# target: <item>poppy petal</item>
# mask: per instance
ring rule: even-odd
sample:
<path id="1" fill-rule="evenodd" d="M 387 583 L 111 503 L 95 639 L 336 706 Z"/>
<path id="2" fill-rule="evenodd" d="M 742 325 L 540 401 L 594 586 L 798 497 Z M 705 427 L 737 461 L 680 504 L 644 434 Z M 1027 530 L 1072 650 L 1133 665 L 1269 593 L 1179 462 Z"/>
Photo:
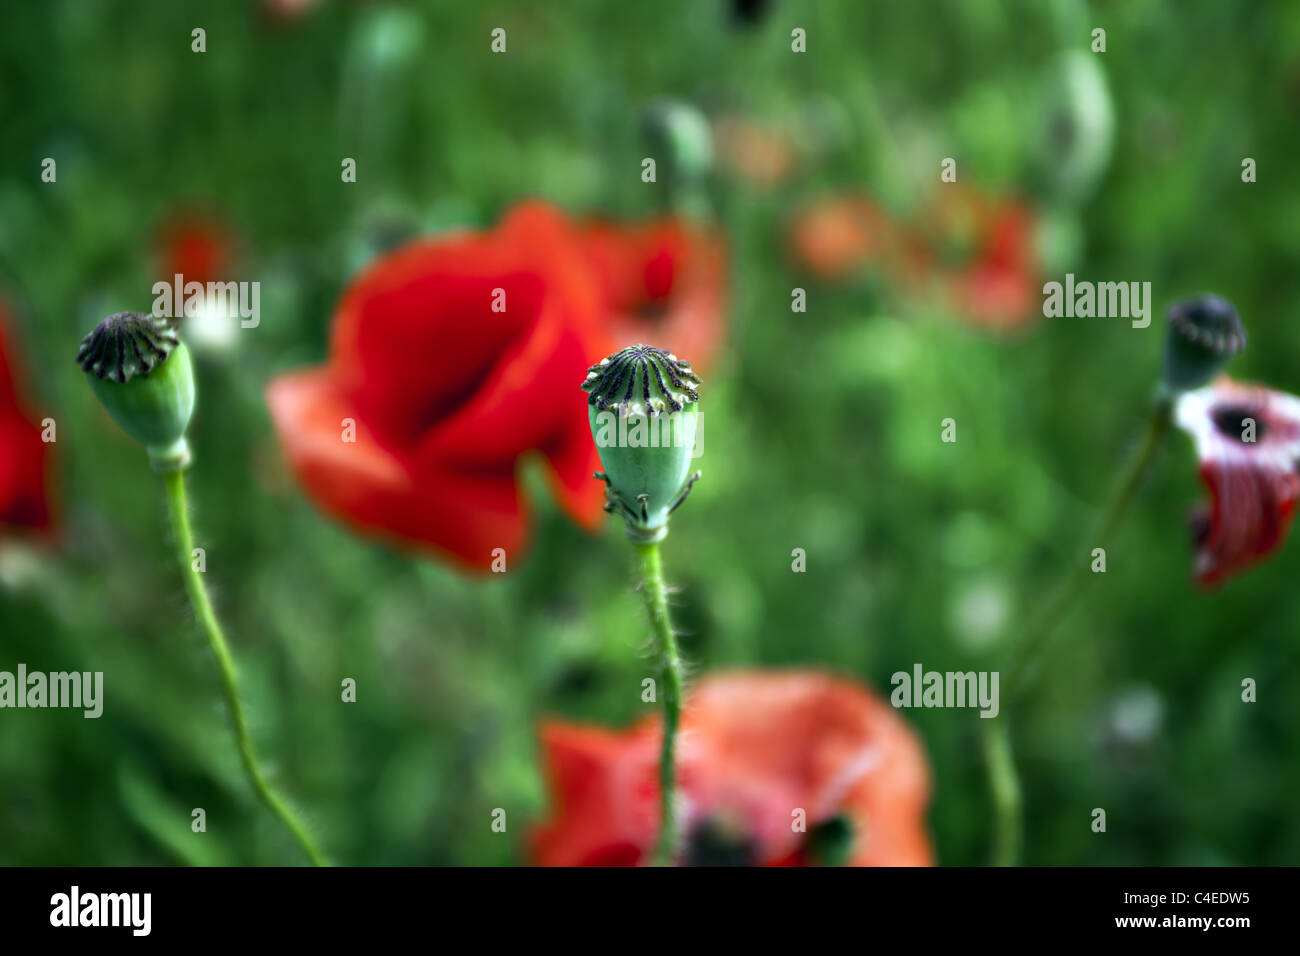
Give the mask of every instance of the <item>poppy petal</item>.
<path id="1" fill-rule="evenodd" d="M 553 722 L 543 725 L 539 734 L 558 822 L 533 834 L 533 850 L 538 866 L 635 865 L 653 839 L 657 807 L 655 792 L 642 790 L 643 799 L 635 807 L 626 800 L 628 774 L 641 778 L 643 769 L 651 765 L 656 742 L 643 733 L 622 734 L 589 727 Z"/>
<path id="2" fill-rule="evenodd" d="M 0 303 L 0 527 L 48 530 L 52 523 L 52 507 L 49 493 L 50 447 L 42 438 L 42 428 L 24 407 L 22 400 L 24 382 L 4 307 Z"/>
<path id="3" fill-rule="evenodd" d="M 857 685 L 815 672 L 738 672 L 704 678 L 694 689 L 685 707 L 678 752 L 680 829 L 686 841 L 718 831 L 737 833 L 752 845 L 756 861 L 765 865 L 789 865 L 802 861 L 804 832 L 792 825 L 801 810 L 808 827 L 844 817 L 853 829 L 852 865 L 929 865 L 934 857 L 924 822 L 929 796 L 929 770 L 919 741 L 895 711 Z M 541 735 L 555 800 L 555 816 L 535 836 L 538 861 L 548 865 L 576 865 L 615 858 L 644 860 L 656 836 L 658 799 L 657 762 L 661 722 L 656 716 L 623 733 L 569 725 L 546 725 Z"/>
<path id="4" fill-rule="evenodd" d="M 601 467 L 598 451 L 585 422 L 582 428 L 567 428 L 553 440 L 541 448 L 551 467 L 551 485 L 561 505 L 574 521 L 589 530 L 597 530 L 604 520 L 605 486 L 593 476 Z"/>
<path id="5" fill-rule="evenodd" d="M 1195 439 L 1201 479 L 1210 493 L 1210 507 L 1194 524 L 1197 540 L 1196 577 L 1201 586 L 1212 587 L 1274 552 L 1285 540 L 1300 496 L 1300 398 L 1266 388 L 1238 383 L 1224 377 L 1204 388 L 1182 393 L 1175 409 L 1175 422 Z"/>
<path id="6" fill-rule="evenodd" d="M 488 570 L 494 548 L 503 548 L 511 555 L 522 549 L 526 521 L 513 470 L 480 471 L 426 468 L 417 472 L 383 443 L 340 389 L 331 370 L 323 369 L 285 375 L 268 385 L 267 398 L 275 427 L 297 477 L 314 501 L 324 510 L 359 530 L 380 534 L 396 542 L 418 545 L 452 558 L 469 569 Z M 352 441 L 343 440 L 348 427 L 353 428 Z"/>
<path id="7" fill-rule="evenodd" d="M 592 222 L 582 230 L 586 254 L 598 278 L 610 313 L 609 322 L 616 348 L 639 344 L 650 344 L 667 349 L 707 372 L 724 341 L 726 268 L 724 244 L 717 232 L 676 219 L 668 219 L 637 226 L 627 227 Z"/>

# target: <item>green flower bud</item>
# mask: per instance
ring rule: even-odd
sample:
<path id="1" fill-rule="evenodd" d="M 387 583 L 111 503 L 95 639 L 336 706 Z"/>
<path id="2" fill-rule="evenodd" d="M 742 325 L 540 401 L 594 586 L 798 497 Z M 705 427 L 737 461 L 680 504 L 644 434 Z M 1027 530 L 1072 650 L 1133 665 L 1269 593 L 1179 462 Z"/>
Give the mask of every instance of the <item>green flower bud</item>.
<path id="1" fill-rule="evenodd" d="M 76 358 L 97 396 L 113 418 L 126 432 L 145 445 L 155 469 L 162 471 L 180 470 L 189 464 L 190 456 L 185 434 L 193 410 L 195 394 L 191 357 L 170 322 L 142 313 L 124 312 L 109 316 L 81 341 Z"/>
<path id="2" fill-rule="evenodd" d="M 1164 360 L 1165 384 L 1173 391 L 1191 390 L 1205 384 L 1219 372 L 1233 356 L 1243 350 L 1246 344 L 1246 333 L 1237 312 L 1228 301 L 1218 296 L 1207 294 L 1173 304 L 1168 311 L 1169 331 L 1167 336 Z"/>
<path id="3" fill-rule="evenodd" d="M 663 350 L 639 344 L 622 350 L 592 366 L 582 387 L 588 394 L 589 420 L 604 472 L 595 475 L 606 482 L 606 511 L 619 514 L 625 519 L 629 536 L 638 541 L 657 541 L 666 535 L 668 516 L 686 497 L 700 473 L 690 471 L 698 427 L 698 388 L 700 381 L 688 363 Z"/>
<path id="4" fill-rule="evenodd" d="M 1115 126 L 1114 111 L 1104 71 L 1095 55 L 1079 51 L 1069 51 L 1054 62 L 1046 86 L 1046 107 L 1042 133 L 1042 160 L 1047 181 L 1067 203 L 1081 201 L 1091 195 L 1102 178 L 1111 160 Z"/>
<path id="5" fill-rule="evenodd" d="M 713 160 L 712 132 L 707 119 L 693 106 L 680 100 L 663 99 L 652 102 L 644 109 L 641 121 L 648 145 L 658 159 L 660 169 L 670 178 L 681 183 L 693 182 L 707 175 L 711 169 Z"/>

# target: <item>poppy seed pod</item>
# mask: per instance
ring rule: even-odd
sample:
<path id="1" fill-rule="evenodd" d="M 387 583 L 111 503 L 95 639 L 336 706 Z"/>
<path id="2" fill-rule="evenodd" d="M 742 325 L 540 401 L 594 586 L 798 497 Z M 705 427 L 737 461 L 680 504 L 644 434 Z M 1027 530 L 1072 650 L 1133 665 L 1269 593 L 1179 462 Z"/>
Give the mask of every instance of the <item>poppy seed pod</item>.
<path id="1" fill-rule="evenodd" d="M 1236 310 L 1227 300 L 1215 295 L 1208 294 L 1175 303 L 1168 310 L 1169 330 L 1166 341 L 1164 364 L 1166 385 L 1173 391 L 1184 391 L 1204 385 L 1220 371 L 1231 358 L 1243 350 L 1246 344 L 1246 333 Z"/>
<path id="2" fill-rule="evenodd" d="M 606 483 L 606 511 L 623 516 L 630 537 L 637 541 L 659 541 L 666 533 L 669 514 L 683 502 L 700 473 L 690 471 L 698 427 L 698 388 L 701 382 L 688 363 L 663 350 L 643 344 L 623 349 L 590 368 L 582 389 L 588 393 L 589 421 L 604 472 L 595 475 Z"/>
<path id="3" fill-rule="evenodd" d="M 195 395 L 191 358 L 172 325 L 165 320 L 133 311 L 110 315 L 81 341 L 76 358 L 99 399 L 113 418 L 126 432 L 145 445 L 155 469 L 162 471 L 180 470 L 189 464 L 190 456 L 185 434 L 193 410 Z"/>

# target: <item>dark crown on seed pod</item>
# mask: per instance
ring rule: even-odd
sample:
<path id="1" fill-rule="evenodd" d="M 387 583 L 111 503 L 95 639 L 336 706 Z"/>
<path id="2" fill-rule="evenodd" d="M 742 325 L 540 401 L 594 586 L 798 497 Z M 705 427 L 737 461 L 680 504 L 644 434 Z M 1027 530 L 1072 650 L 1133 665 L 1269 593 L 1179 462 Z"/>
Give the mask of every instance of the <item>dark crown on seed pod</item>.
<path id="1" fill-rule="evenodd" d="M 677 412 L 699 400 L 700 378 L 691 370 L 691 365 L 665 350 L 646 345 L 636 345 L 625 348 L 590 367 L 582 389 L 588 393 L 588 403 L 600 411 L 611 410 L 620 416 L 637 415 L 656 416 L 665 412 Z"/>
<path id="2" fill-rule="evenodd" d="M 136 312 L 121 312 L 109 316 L 99 323 L 80 343 L 76 359 L 83 370 L 101 380 L 122 384 L 137 376 L 145 376 L 164 362 L 180 342 L 174 325 L 167 320 Z"/>
<path id="3" fill-rule="evenodd" d="M 1164 364 L 1166 385 L 1176 391 L 1198 387 L 1208 381 L 1223 368 L 1230 359 L 1246 347 L 1246 333 L 1239 315 L 1230 302 L 1217 295 L 1207 294 L 1174 303 L 1168 310 L 1169 330 L 1166 339 Z"/>
<path id="4" fill-rule="evenodd" d="M 1188 341 L 1224 357 L 1230 357 L 1245 348 L 1246 334 L 1238 313 L 1228 301 L 1216 295 L 1204 295 L 1177 303 L 1169 308 L 1168 319 L 1171 329 L 1178 335 Z"/>
<path id="5" fill-rule="evenodd" d="M 171 322 L 138 312 L 121 312 L 106 317 L 80 342 L 76 359 L 93 391 L 117 425 L 146 447 L 154 467 L 160 471 L 176 471 L 188 466 L 190 457 L 185 435 L 195 404 L 195 385 L 190 355 Z"/>

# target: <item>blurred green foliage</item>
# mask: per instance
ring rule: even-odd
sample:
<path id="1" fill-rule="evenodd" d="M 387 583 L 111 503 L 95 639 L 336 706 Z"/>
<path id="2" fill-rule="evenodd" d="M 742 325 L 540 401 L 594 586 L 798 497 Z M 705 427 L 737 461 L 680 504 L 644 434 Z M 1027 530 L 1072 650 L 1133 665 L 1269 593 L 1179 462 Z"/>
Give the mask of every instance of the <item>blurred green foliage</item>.
<path id="1" fill-rule="evenodd" d="M 0 864 L 289 863 L 300 858 L 241 778 L 211 667 L 171 561 L 161 488 L 139 449 L 106 419 L 72 360 L 78 339 L 109 311 L 148 308 L 156 224 L 188 208 L 215 214 L 241 242 L 239 278 L 263 281 L 262 326 L 238 332 L 231 350 L 200 355 L 191 496 L 217 602 L 230 632 L 261 753 L 336 860 L 356 864 L 497 864 L 526 861 L 526 826 L 546 810 L 533 731 L 544 714 L 621 726 L 640 717 L 646 627 L 632 590 L 633 558 L 615 521 L 593 540 L 563 520 L 532 469 L 535 545 L 503 575 L 474 580 L 354 537 L 316 512 L 289 482 L 271 433 L 261 390 L 271 375 L 323 358 L 332 307 L 351 273 L 394 237 L 458 225 L 488 225 L 514 200 L 540 194 L 576 211 L 629 219 L 661 212 L 656 191 L 640 183 L 639 109 L 664 94 L 775 124 L 823 123 L 832 131 L 791 182 L 766 192 L 720 178 L 713 195 L 730 243 L 732 341 L 705 391 L 705 472 L 664 548 L 687 652 L 697 671 L 734 665 L 826 666 L 886 691 L 893 671 L 993 666 L 1032 606 L 1069 564 L 1140 424 L 1158 372 L 1161 330 L 1102 320 L 1041 320 L 1024 334 L 999 340 L 888 298 L 872 283 L 825 287 L 791 270 L 784 225 L 798 202 L 838 188 L 869 190 L 898 211 L 914 206 L 952 155 L 964 180 L 1028 196 L 1070 241 L 1059 272 L 1153 283 L 1157 304 L 1211 289 L 1237 304 L 1252 340 L 1232 374 L 1299 391 L 1300 199 L 1286 166 L 1300 145 L 1300 6 L 1195 2 L 776 1 L 759 25 L 737 28 L 722 0 L 633 3 L 324 3 L 293 23 L 271 25 L 253 2 L 52 2 L 6 5 L 0 39 L 0 288 L 17 313 L 40 407 L 56 418 L 62 530 L 53 550 L 7 555 L 0 593 L 0 668 L 104 670 L 106 714 L 94 722 L 73 711 L 0 712 Z M 1060 628 L 1034 688 L 1012 719 L 1027 801 L 1027 861 L 1039 864 L 1283 864 L 1300 860 L 1297 544 L 1212 595 L 1194 591 L 1185 516 L 1200 492 L 1190 441 L 1174 436 L 1086 596 Z M 1091 196 L 1063 196 L 1045 175 L 1041 147 L 1053 68 L 1063 50 L 1086 51 L 1094 26 L 1108 30 L 1103 66 L 1116 113 L 1113 158 Z M 934 769 L 933 827 L 941 863 L 982 863 L 990 832 L 973 711 L 905 711 L 925 742 Z M 489 31 L 507 28 L 509 54 L 490 55 Z M 340 157 L 357 157 L 358 183 L 340 184 Z M 807 314 L 788 311 L 793 286 L 810 289 Z M 808 54 L 790 54 L 791 27 L 808 30 Z M 1240 703 L 1241 678 L 1259 681 L 1259 704 Z M 44 156 L 58 157 L 58 184 L 39 182 Z M 207 809 L 208 833 L 190 833 L 190 808 Z M 1092 807 L 1108 810 L 1108 834 L 1090 832 Z M 1258 160 L 1259 182 L 1241 183 L 1242 157 Z M 494 807 L 510 814 L 505 838 L 489 829 Z M 958 420 L 957 444 L 938 441 L 943 418 Z M 357 679 L 358 702 L 340 703 L 342 678 Z M 190 52 L 192 27 L 207 29 L 207 53 Z M 807 549 L 807 573 L 790 573 L 793 547 Z"/>

